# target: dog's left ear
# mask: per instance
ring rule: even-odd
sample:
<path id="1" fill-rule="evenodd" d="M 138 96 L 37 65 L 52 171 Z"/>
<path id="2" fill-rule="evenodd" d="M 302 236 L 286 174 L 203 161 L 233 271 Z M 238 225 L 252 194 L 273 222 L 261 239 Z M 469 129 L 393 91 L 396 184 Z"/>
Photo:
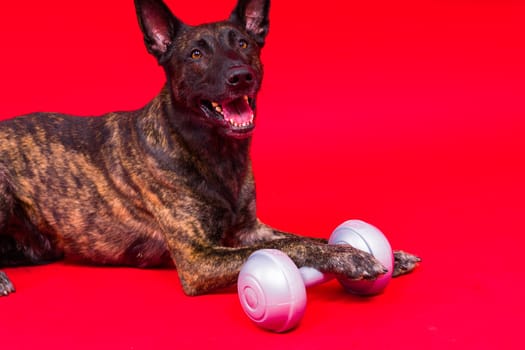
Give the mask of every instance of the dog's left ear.
<path id="1" fill-rule="evenodd" d="M 176 18 L 162 0 L 135 0 L 136 12 L 140 27 L 144 35 L 144 39 L 148 52 L 154 55 L 160 64 L 164 63 L 169 59 L 171 52 L 171 48 L 177 33 L 184 24 Z"/>
<path id="2" fill-rule="evenodd" d="M 269 29 L 269 16 L 270 0 L 239 0 L 236 7 L 233 11 L 229 20 L 244 27 L 247 32 L 252 36 L 261 47 L 263 46 Z"/>

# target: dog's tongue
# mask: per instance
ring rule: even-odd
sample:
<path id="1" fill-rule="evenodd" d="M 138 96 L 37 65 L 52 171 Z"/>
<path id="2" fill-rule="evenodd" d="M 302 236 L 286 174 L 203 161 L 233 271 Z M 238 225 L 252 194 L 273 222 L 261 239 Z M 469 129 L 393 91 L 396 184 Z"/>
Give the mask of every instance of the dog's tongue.
<path id="1" fill-rule="evenodd" d="M 246 98 L 241 98 L 234 100 L 227 103 L 222 106 L 223 110 L 224 118 L 229 122 L 237 126 L 247 125 L 252 123 L 254 115 L 253 111 L 248 102 Z"/>

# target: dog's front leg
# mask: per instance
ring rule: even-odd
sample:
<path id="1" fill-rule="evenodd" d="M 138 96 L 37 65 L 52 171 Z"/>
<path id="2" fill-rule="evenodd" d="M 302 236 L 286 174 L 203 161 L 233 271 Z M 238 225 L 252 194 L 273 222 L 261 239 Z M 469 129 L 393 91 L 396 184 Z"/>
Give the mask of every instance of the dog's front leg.
<path id="1" fill-rule="evenodd" d="M 412 272 L 418 265 L 421 261 L 421 258 L 413 254 L 400 250 L 393 250 L 394 264 L 393 277 L 397 277 Z M 246 240 L 255 237 L 262 239 L 266 238 L 277 239 L 296 237 L 298 237 L 293 234 L 277 230 L 258 221 L 257 232 L 265 232 L 260 234 L 249 236 L 244 236 L 240 235 L 241 240 L 240 244 L 244 245 L 248 243 L 254 243 Z M 304 237 L 304 239 L 308 239 L 315 242 L 328 244 L 328 240 L 320 238 L 310 238 Z"/>
<path id="2" fill-rule="evenodd" d="M 259 249 L 279 249 L 288 255 L 298 267 L 307 266 L 315 268 L 320 271 L 355 279 L 373 279 L 386 272 L 385 268 L 371 255 L 356 249 L 348 245 L 328 245 L 321 241 L 286 234 L 281 238 L 264 241 L 249 246 L 233 247 L 221 246 L 210 240 L 200 223 L 191 218 L 183 222 L 178 221 L 166 235 L 168 245 L 174 261 L 185 293 L 189 295 L 196 295 L 208 293 L 218 289 L 230 286 L 236 282 L 240 269 L 251 253 Z"/>

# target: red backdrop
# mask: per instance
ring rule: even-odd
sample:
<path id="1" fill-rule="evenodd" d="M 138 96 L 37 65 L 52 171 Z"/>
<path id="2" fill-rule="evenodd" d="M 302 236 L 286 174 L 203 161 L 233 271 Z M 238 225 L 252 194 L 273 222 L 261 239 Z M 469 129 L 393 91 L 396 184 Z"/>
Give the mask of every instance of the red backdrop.
<path id="1" fill-rule="evenodd" d="M 523 348 L 521 329 L 524 309 L 521 265 L 525 207 L 524 163 L 525 150 L 525 8 L 522 1 L 503 0 L 333 1 L 324 3 L 292 0 L 272 2 L 271 31 L 263 54 L 267 73 L 259 101 L 259 119 L 252 152 L 258 184 L 259 214 L 264 221 L 285 230 L 326 237 L 336 225 L 348 218 L 360 218 L 375 224 L 388 235 L 394 247 L 416 252 L 425 259 L 417 272 L 392 282 L 384 294 L 367 300 L 346 295 L 335 282 L 311 289 L 306 315 L 299 329 L 284 335 L 274 335 L 255 328 L 243 314 L 234 292 L 195 298 L 184 297 L 175 271 L 79 267 L 60 263 L 42 267 L 7 269 L 19 292 L 0 301 L 0 342 L 2 349 L 95 348 L 133 349 L 222 347 L 329 348 L 405 348 L 410 349 Z M 28 0 L 4 3 L 0 10 L 0 119 L 35 111 L 55 111 L 86 115 L 141 107 L 159 91 L 165 78 L 143 46 L 131 0 L 47 1 Z M 178 17 L 191 24 L 225 18 L 233 7 L 235 0 L 166 1 Z"/>

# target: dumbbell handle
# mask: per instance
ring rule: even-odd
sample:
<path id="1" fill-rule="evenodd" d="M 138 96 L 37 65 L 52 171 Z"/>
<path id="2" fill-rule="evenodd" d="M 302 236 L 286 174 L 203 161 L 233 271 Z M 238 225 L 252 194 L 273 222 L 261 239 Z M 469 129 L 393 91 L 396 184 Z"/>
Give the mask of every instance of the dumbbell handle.
<path id="1" fill-rule="evenodd" d="M 299 271 L 306 287 L 310 287 L 318 285 L 326 282 L 330 280 L 335 278 L 335 275 L 323 273 L 318 270 L 314 268 L 305 266 L 300 268 L 299 267 Z"/>

